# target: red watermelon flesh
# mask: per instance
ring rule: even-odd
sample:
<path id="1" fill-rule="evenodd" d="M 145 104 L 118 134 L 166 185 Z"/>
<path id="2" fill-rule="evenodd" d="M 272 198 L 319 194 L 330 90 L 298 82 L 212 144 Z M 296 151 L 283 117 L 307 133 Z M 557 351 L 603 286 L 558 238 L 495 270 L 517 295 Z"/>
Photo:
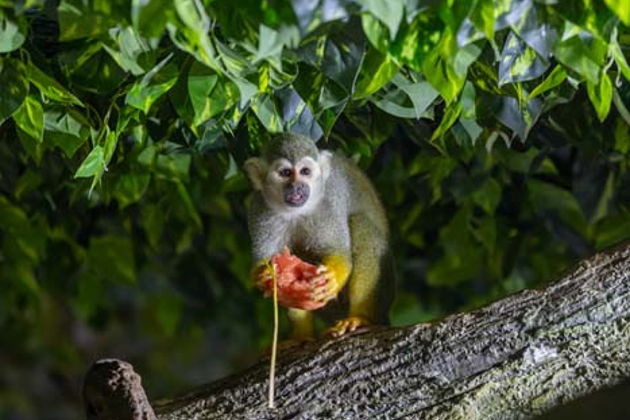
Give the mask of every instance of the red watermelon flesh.
<path id="1" fill-rule="evenodd" d="M 311 295 L 313 287 L 310 280 L 317 275 L 317 266 L 306 262 L 294 255 L 286 248 L 282 251 L 272 256 L 271 261 L 276 270 L 278 289 L 278 298 L 280 303 L 284 306 L 292 307 L 309 310 L 317 309 L 325 305 L 325 302 L 313 301 Z"/>

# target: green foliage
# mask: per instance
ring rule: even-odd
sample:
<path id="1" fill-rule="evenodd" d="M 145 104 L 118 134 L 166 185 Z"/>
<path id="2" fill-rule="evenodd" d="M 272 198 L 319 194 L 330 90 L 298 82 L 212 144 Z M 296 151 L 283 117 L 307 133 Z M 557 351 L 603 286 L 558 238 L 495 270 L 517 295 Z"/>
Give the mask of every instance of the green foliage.
<path id="1" fill-rule="evenodd" d="M 409 0 L 279 1 L 208 1 L 0 0 L 0 285 L 1 358 L 29 367 L 32 375 L 55 377 L 70 389 L 93 357 L 115 355 L 132 359 L 147 372 L 145 382 L 154 396 L 225 373 L 225 360 L 242 365 L 249 349 L 260 347 L 271 335 L 271 309 L 249 283 L 249 253 L 244 206 L 249 188 L 238 166 L 275 132 L 292 131 L 306 134 L 354 158 L 374 179 L 388 209 L 401 279 L 393 320 L 397 324 L 421 321 L 479 304 L 550 279 L 574 259 L 630 237 L 630 68 L 626 58 L 630 44 L 628 4 L 624 1 L 553 2 L 528 0 L 420 1 Z M 39 406 L 60 406 L 61 393 L 33 389 L 28 375 L 8 371 L 0 380 L 18 391 L 0 391 L 0 415 L 58 419 L 53 413 L 38 414 L 26 398 L 34 398 Z"/>

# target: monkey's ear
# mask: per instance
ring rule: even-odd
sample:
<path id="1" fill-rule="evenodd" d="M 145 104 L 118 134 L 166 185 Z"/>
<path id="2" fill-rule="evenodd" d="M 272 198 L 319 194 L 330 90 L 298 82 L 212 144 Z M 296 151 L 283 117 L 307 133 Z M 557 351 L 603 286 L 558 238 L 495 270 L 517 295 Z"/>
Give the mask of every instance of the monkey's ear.
<path id="1" fill-rule="evenodd" d="M 255 190 L 262 190 L 263 183 L 267 169 L 266 162 L 262 158 L 254 157 L 246 160 L 244 164 L 244 169 L 252 183 Z"/>
<path id="2" fill-rule="evenodd" d="M 330 174 L 331 166 L 331 160 L 333 155 L 331 151 L 325 150 L 320 150 L 319 153 L 318 161 L 320 168 L 323 180 L 326 180 Z"/>

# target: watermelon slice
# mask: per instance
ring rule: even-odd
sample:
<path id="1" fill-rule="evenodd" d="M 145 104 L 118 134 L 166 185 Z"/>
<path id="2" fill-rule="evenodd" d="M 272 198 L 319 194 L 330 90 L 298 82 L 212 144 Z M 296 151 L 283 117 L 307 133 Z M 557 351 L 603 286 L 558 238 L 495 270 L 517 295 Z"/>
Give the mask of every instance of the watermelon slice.
<path id="1" fill-rule="evenodd" d="M 317 266 L 306 262 L 294 255 L 290 253 L 289 249 L 285 247 L 281 252 L 272 256 L 271 261 L 276 270 L 278 289 L 278 299 L 280 304 L 284 306 L 310 310 L 318 309 L 326 304 L 326 302 L 312 300 L 313 285 L 311 279 L 317 275 Z M 272 293 L 271 285 L 269 288 Z"/>

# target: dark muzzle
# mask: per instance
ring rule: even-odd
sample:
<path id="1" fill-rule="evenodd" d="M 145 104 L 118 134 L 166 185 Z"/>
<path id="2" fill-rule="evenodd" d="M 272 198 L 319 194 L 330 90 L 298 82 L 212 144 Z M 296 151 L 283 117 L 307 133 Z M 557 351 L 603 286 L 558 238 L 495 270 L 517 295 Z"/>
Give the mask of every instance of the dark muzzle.
<path id="1" fill-rule="evenodd" d="M 284 196 L 284 200 L 287 205 L 294 207 L 299 207 L 305 204 L 308 199 L 310 193 L 310 189 L 308 185 L 303 183 L 295 183 L 290 185 L 285 188 Z"/>

